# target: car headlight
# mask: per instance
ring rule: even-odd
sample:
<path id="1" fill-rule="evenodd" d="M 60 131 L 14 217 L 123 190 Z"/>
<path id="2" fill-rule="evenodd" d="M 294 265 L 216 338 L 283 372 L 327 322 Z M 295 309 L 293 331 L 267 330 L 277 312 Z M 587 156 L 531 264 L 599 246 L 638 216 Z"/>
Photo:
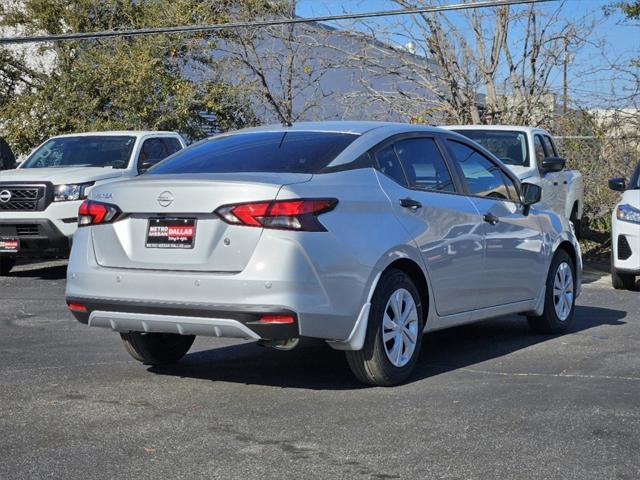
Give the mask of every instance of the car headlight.
<path id="1" fill-rule="evenodd" d="M 54 202 L 83 200 L 87 198 L 86 189 L 94 184 L 94 182 L 87 182 L 89 183 L 75 184 L 70 184 L 56 185 L 54 188 Z"/>
<path id="2" fill-rule="evenodd" d="M 627 222 L 640 224 L 640 210 L 628 204 L 622 204 L 617 207 L 616 211 L 616 215 L 617 219 L 623 221 Z"/>

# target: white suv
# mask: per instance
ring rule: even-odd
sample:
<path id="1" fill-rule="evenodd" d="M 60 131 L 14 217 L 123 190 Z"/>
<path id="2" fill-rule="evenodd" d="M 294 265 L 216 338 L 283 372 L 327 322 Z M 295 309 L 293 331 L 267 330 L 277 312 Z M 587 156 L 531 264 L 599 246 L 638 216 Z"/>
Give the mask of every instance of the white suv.
<path id="1" fill-rule="evenodd" d="M 156 163 L 186 146 L 184 139 L 174 132 L 116 131 L 75 134 L 53 137 L 37 148 L 17 169 L 0 172 L 0 275 L 6 275 L 11 270 L 19 256 L 34 257 L 63 257 L 68 255 L 72 236 L 76 230 L 78 209 L 91 190 L 96 186 L 122 178 L 137 176 Z"/>
<path id="2" fill-rule="evenodd" d="M 613 287 L 617 289 L 633 289 L 636 282 L 636 277 L 640 275 L 640 161 L 629 183 L 623 178 L 614 178 L 609 180 L 609 186 L 612 190 L 624 192 L 612 215 L 612 279 Z"/>

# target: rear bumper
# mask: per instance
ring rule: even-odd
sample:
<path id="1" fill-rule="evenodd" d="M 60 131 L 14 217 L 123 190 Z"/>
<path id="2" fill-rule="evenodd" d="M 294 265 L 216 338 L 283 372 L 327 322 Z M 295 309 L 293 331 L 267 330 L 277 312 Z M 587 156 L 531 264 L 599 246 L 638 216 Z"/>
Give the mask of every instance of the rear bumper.
<path id="1" fill-rule="evenodd" d="M 128 302 L 100 299 L 68 297 L 66 302 L 83 305 L 87 312 L 71 311 L 77 320 L 90 326 L 109 328 L 115 331 L 124 332 L 132 331 L 170 333 L 190 335 L 272 340 L 283 340 L 300 336 L 298 322 L 296 313 L 284 308 L 269 306 L 256 306 L 237 308 L 220 305 L 192 305 L 173 303 L 152 303 Z M 266 314 L 271 315 L 284 315 L 293 317 L 293 323 L 283 324 L 270 324 L 260 323 L 261 316 Z"/>
<path id="2" fill-rule="evenodd" d="M 174 333 L 198 330 L 198 335 L 242 336 L 246 338 L 257 338 L 252 335 L 229 334 L 229 324 L 245 333 L 244 326 L 261 339 L 279 339 L 305 337 L 342 341 L 349 337 L 368 294 L 370 283 L 375 276 L 374 269 L 356 263 L 341 254 L 339 247 L 332 248 L 332 254 L 308 254 L 312 246 L 300 244 L 307 238 L 317 243 L 319 249 L 326 253 L 328 239 L 275 231 L 263 236 L 249 263 L 242 272 L 233 273 L 112 268 L 98 265 L 92 243 L 90 228 L 80 228 L 76 233 L 68 267 L 66 297 L 68 301 L 80 303 L 87 306 L 86 314 L 75 313 L 78 320 L 93 326 L 108 326 L 117 330 L 142 331 L 160 331 Z M 260 316 L 265 314 L 290 315 L 296 320 L 293 324 L 260 325 Z"/>

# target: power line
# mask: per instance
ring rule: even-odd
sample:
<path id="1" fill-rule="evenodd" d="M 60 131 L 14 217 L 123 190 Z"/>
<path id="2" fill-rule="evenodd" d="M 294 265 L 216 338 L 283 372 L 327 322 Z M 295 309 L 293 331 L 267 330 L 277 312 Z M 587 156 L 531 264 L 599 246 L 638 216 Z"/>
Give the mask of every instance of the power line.
<path id="1" fill-rule="evenodd" d="M 18 44 L 96 39 L 114 37 L 128 37 L 159 34 L 189 33 L 252 27 L 261 27 L 296 24 L 323 22 L 352 19 L 370 18 L 450 11 L 485 8 L 503 6 L 555 2 L 560 0 L 483 0 L 471 3 L 462 3 L 410 9 L 403 9 L 311 17 L 305 17 L 278 19 L 249 22 L 237 22 L 203 25 L 194 25 L 123 30 L 118 30 L 50 35 L 11 37 L 0 37 L 0 44 Z"/>

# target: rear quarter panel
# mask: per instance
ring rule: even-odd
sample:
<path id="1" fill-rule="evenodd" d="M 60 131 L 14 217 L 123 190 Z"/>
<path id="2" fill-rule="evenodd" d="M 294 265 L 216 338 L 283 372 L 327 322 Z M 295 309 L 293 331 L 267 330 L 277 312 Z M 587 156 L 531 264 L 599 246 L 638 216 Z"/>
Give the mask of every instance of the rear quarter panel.
<path id="1" fill-rule="evenodd" d="M 308 254 L 322 283 L 327 291 L 327 297 L 349 308 L 356 315 L 367 301 L 379 272 L 383 270 L 396 260 L 409 257 L 424 270 L 419 251 L 410 235 L 400 224 L 391 206 L 389 199 L 380 188 L 373 169 L 367 168 L 327 174 L 317 174 L 310 182 L 283 187 L 278 195 L 278 199 L 302 197 L 313 198 L 336 198 L 340 201 L 333 211 L 323 214 L 318 218 L 327 229 L 327 233 L 298 235 L 292 237 Z"/>

